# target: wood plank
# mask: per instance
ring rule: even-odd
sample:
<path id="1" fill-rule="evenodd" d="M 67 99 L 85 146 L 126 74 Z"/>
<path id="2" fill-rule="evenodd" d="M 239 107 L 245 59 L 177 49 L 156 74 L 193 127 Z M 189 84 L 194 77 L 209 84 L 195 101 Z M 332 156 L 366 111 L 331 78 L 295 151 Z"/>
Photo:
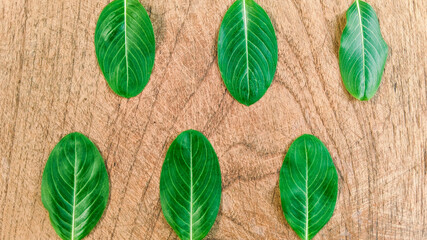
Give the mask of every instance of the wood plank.
<path id="1" fill-rule="evenodd" d="M 223 181 L 223 192 L 220 213 L 207 239 L 297 239 L 283 217 L 278 186 L 279 170 L 286 152 L 292 141 L 303 133 L 315 134 L 328 147 L 339 172 L 339 194 L 334 216 L 315 239 L 427 239 L 427 57 L 426 34 L 427 2 L 422 0 L 368 1 L 378 14 L 383 35 L 390 48 L 382 83 L 376 96 L 370 102 L 360 102 L 351 97 L 343 87 L 338 65 L 339 38 L 345 25 L 345 13 L 352 0 L 313 0 L 257 1 L 268 13 L 276 30 L 279 49 L 278 69 L 272 86 L 259 102 L 249 107 L 237 103 L 226 90 L 219 72 L 216 57 L 216 43 L 220 23 L 232 0 L 211 1 L 193 0 L 141 0 L 151 16 L 156 36 L 156 62 L 150 82 L 141 94 L 129 100 L 117 96 L 109 88 L 97 64 L 93 41 L 97 17 L 110 0 L 73 1 L 57 0 L 0 0 L 0 187 L 0 239 L 59 239 L 50 224 L 47 211 L 42 206 L 40 192 L 42 171 L 50 152 L 58 141 L 69 132 L 80 131 L 92 139 L 105 159 L 111 183 L 109 204 L 100 222 L 87 239 L 177 239 L 163 217 L 159 200 L 159 180 L 162 163 L 169 145 L 181 131 L 192 128 L 203 132 L 212 143 L 219 157 Z"/>

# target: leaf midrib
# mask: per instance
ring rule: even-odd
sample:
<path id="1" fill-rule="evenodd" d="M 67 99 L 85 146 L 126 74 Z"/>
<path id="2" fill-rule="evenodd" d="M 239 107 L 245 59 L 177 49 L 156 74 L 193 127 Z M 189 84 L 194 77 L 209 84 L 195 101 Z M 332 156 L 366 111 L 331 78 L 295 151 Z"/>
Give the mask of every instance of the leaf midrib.
<path id="1" fill-rule="evenodd" d="M 76 200 L 76 196 L 77 178 L 77 142 L 76 144 L 77 138 L 78 137 L 74 136 L 74 174 L 73 193 L 73 207 L 72 220 L 71 239 L 72 240 L 74 240 L 75 224 L 75 216 Z"/>
<path id="2" fill-rule="evenodd" d="M 362 54 L 363 72 L 363 96 L 366 96 L 366 83 L 365 68 L 366 64 L 365 63 L 365 48 L 364 37 L 362 21 L 361 11 L 359 3 L 359 0 L 356 0 L 356 4 L 358 13 L 360 30 L 361 34 L 361 38 L 362 44 L 361 42 L 363 52 Z"/>
<path id="3" fill-rule="evenodd" d="M 305 173 L 305 190 L 306 207 L 305 205 L 306 212 L 305 217 L 306 215 L 305 234 L 305 239 L 308 240 L 308 218 L 309 220 L 308 216 L 309 212 L 308 207 L 309 206 L 308 199 L 308 160 L 307 145 L 306 141 L 304 141 L 305 153 L 306 164 Z"/>
<path id="4" fill-rule="evenodd" d="M 192 234 L 193 222 L 193 165 L 192 140 L 192 134 L 190 133 L 190 171 L 190 240 L 192 240 L 193 232 Z"/>
<path id="5" fill-rule="evenodd" d="M 246 53 L 246 72 L 248 89 L 247 90 L 247 97 L 249 100 L 250 92 L 249 73 L 249 56 L 248 49 L 248 33 L 247 20 L 246 1 L 247 0 L 242 0 L 243 4 L 243 14 L 245 39 Z"/>
<path id="6" fill-rule="evenodd" d="M 126 69 L 126 94 L 128 94 L 129 78 L 129 70 L 128 55 L 128 51 L 127 34 L 127 0 L 124 0 L 124 26 L 125 44 L 125 51 Z"/>

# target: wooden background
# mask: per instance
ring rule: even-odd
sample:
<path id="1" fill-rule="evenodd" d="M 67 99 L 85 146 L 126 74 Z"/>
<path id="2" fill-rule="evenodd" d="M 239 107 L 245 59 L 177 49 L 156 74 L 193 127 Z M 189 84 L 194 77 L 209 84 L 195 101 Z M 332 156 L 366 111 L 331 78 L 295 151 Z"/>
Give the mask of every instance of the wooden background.
<path id="1" fill-rule="evenodd" d="M 427 43 L 427 0 L 369 0 L 379 17 L 383 35 L 389 46 L 389 54 L 382 83 L 376 96 L 370 102 L 358 102 L 344 90 L 338 67 L 339 40 L 346 21 L 345 12 L 353 0 L 257 0 L 271 18 L 276 31 L 279 49 L 279 62 L 273 84 L 262 99 L 250 107 L 246 107 L 233 100 L 222 82 L 217 64 L 216 43 L 220 23 L 232 0 L 141 0 L 150 15 L 156 33 L 156 61 L 150 81 L 143 93 L 129 100 L 117 96 L 109 88 L 98 66 L 94 48 L 94 32 L 98 16 L 110 0 L 0 0 L 0 239 L 58 239 L 49 221 L 48 214 L 41 203 L 40 192 L 42 171 L 51 150 L 65 134 L 75 131 L 83 132 L 96 144 L 104 158 L 108 169 L 111 189 L 109 203 L 100 222 L 86 239 L 177 239 L 163 217 L 159 200 L 159 180 L 161 168 L 168 146 L 181 131 L 192 128 L 203 132 L 212 143 L 219 157 L 222 172 L 223 190 L 220 213 L 207 239 L 298 239 L 283 218 L 278 187 L 279 170 L 288 148 L 293 140 L 303 133 L 311 133 L 320 138 L 329 149 L 339 173 L 339 195 L 333 218 L 314 239 L 427 239 Z"/>

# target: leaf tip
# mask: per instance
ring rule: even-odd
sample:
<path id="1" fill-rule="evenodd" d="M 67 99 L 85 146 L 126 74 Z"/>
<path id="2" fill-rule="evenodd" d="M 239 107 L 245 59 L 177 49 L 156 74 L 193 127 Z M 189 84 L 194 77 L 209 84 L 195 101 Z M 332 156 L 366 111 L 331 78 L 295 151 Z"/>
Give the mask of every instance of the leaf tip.
<path id="1" fill-rule="evenodd" d="M 201 133 L 198 131 L 193 129 L 189 129 L 183 132 L 184 133 L 190 133 L 188 134 L 195 133 Z"/>
<path id="2" fill-rule="evenodd" d="M 306 133 L 304 134 L 303 134 L 297 138 L 298 139 L 296 140 L 301 139 L 309 138 L 321 141 L 317 138 L 317 137 L 311 134 Z"/>
<path id="3" fill-rule="evenodd" d="M 242 102 L 244 101 L 240 102 L 242 104 L 248 107 L 254 104 L 254 101 L 253 103 L 251 102 Z"/>
<path id="4" fill-rule="evenodd" d="M 257 97 L 253 97 L 237 99 L 239 103 L 240 103 L 248 107 L 254 104 L 259 101 L 262 97 L 264 95 Z"/>

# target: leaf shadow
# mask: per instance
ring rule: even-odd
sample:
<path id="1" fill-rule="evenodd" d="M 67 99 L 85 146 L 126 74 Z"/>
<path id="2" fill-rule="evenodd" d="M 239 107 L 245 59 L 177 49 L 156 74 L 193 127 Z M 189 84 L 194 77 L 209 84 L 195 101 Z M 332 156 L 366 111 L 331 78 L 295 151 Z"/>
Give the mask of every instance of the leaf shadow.
<path id="1" fill-rule="evenodd" d="M 93 236 L 97 229 L 100 229 L 101 222 L 103 222 L 107 215 L 107 212 L 109 208 L 109 206 L 111 202 L 111 194 L 112 184 L 110 175 L 112 170 L 111 170 L 109 165 L 108 162 L 108 157 L 103 157 L 106 155 L 102 149 L 98 146 L 102 146 L 101 142 L 94 138 L 90 138 L 90 140 L 94 143 L 95 147 L 99 152 L 102 157 L 102 161 L 103 161 L 107 172 L 108 184 L 109 189 L 108 194 L 108 199 L 102 214 L 93 228 L 85 237 L 86 238 L 89 236 Z M 90 133 L 86 136 L 90 137 Z M 114 166 L 116 165 L 115 161 L 114 163 L 113 162 Z"/>
<path id="2" fill-rule="evenodd" d="M 223 203 L 221 198 L 220 208 L 218 212 L 217 216 L 214 223 L 205 238 L 207 240 L 211 240 L 215 239 L 215 235 L 216 237 L 220 231 L 220 225 L 219 227 L 222 217 L 223 219 L 222 209 Z"/>
<path id="3" fill-rule="evenodd" d="M 336 16 L 336 20 L 334 30 L 333 41 L 334 53 L 338 59 L 339 57 L 339 52 L 341 36 L 346 24 L 346 11 L 345 11 Z"/>
<path id="4" fill-rule="evenodd" d="M 275 14 L 274 14 L 269 10 L 265 10 L 268 16 L 269 17 L 274 29 L 277 43 L 277 54 L 279 55 L 280 53 L 280 45 L 278 41 L 278 37 L 281 33 L 280 30 L 279 25 L 276 20 Z M 276 70 L 273 77 L 272 84 L 274 83 L 279 71 L 278 70 L 278 66 L 280 62 L 279 60 L 277 61 Z M 278 60 L 280 57 L 280 56 L 278 56 Z"/>
<path id="5" fill-rule="evenodd" d="M 338 60 L 339 62 L 339 53 L 341 38 L 344 29 L 346 25 L 346 11 L 341 12 L 343 13 L 337 14 L 335 23 L 333 27 L 333 40 L 332 38 L 333 44 L 333 52 L 335 56 Z M 351 102 L 355 102 L 356 100 L 347 90 L 341 78 L 340 77 L 341 82 L 340 86 L 345 93 L 347 99 Z"/>
<path id="6" fill-rule="evenodd" d="M 216 24 L 217 28 L 215 29 L 214 42 L 215 43 L 212 49 L 214 54 L 214 57 L 218 58 L 218 46 L 219 34 L 223 19 L 222 17 L 225 16 L 226 12 L 224 12 L 222 16 L 220 21 Z M 218 62 L 216 59 L 217 64 L 216 65 L 219 72 L 219 67 Z"/>
<path id="7" fill-rule="evenodd" d="M 162 44 L 165 36 L 166 31 L 166 27 L 164 17 L 167 11 L 159 12 L 160 9 L 156 8 L 152 3 L 148 3 L 143 2 L 144 7 L 145 7 L 150 19 L 152 23 L 154 34 L 155 35 L 156 51 L 159 49 L 157 46 Z"/>
<path id="8" fill-rule="evenodd" d="M 284 215 L 282 208 L 280 193 L 279 180 L 278 180 L 274 189 L 273 199 L 272 200 L 272 204 L 275 208 L 276 210 L 275 212 L 277 217 L 285 228 L 285 232 L 293 232 Z"/>
<path id="9" fill-rule="evenodd" d="M 274 188 L 273 192 L 273 196 L 271 201 L 271 205 L 274 207 L 276 216 L 279 221 L 284 228 L 283 232 L 287 233 L 289 238 L 289 235 L 295 234 L 293 230 L 289 224 L 288 223 L 284 215 L 284 214 L 281 201 L 280 186 L 280 173 L 283 163 L 282 161 L 282 163 L 279 167 L 279 177 Z M 287 143 L 285 147 L 285 151 L 282 156 L 282 159 L 284 159 L 292 143 L 295 139 L 291 140 L 293 141 Z"/>

